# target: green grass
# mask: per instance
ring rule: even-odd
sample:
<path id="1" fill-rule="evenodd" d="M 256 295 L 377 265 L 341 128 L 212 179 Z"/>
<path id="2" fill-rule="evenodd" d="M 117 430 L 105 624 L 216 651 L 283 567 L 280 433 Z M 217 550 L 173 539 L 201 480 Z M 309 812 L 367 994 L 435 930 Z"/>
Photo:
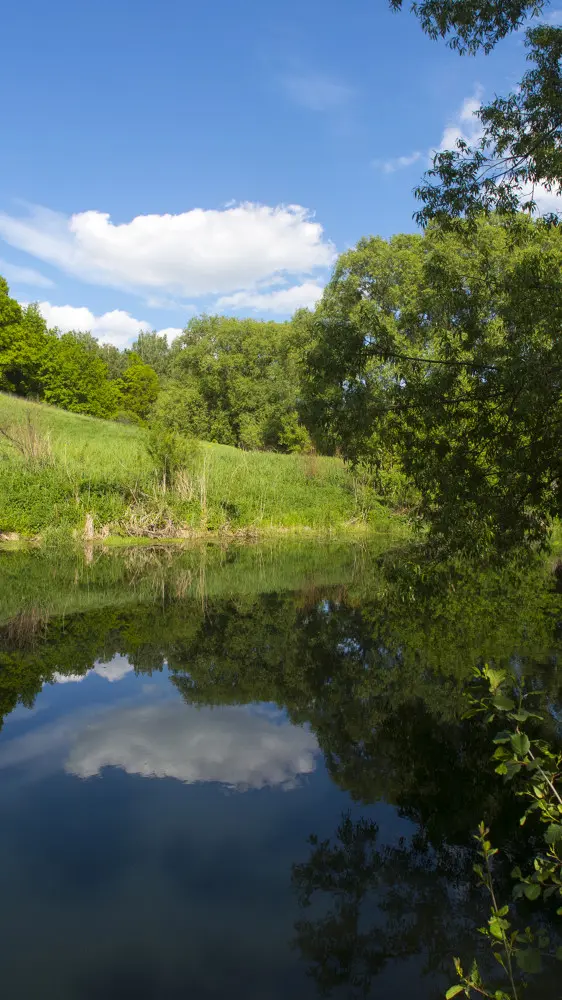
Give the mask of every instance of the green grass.
<path id="1" fill-rule="evenodd" d="M 31 536 L 82 529 L 90 517 L 95 533 L 137 537 L 172 537 L 182 534 L 247 530 L 259 532 L 281 529 L 341 530 L 349 526 L 371 525 L 388 528 L 394 519 L 368 487 L 358 481 L 340 459 L 261 452 L 244 452 L 231 447 L 204 443 L 188 469 L 183 470 L 173 488 L 165 490 L 156 473 L 146 447 L 148 433 L 142 428 L 78 415 L 0 393 L 0 427 L 21 445 L 0 437 L 0 532 Z"/>

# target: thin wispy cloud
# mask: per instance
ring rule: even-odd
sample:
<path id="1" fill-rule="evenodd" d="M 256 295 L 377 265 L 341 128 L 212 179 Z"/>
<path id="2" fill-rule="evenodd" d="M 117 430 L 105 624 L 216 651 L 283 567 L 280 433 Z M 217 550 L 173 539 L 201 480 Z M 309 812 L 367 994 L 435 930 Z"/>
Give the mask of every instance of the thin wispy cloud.
<path id="1" fill-rule="evenodd" d="M 391 174 L 410 167 L 419 162 L 425 161 L 426 165 L 430 165 L 436 152 L 440 152 L 449 149 L 455 149 L 459 140 L 463 140 L 469 145 L 476 143 L 482 137 L 482 126 L 477 113 L 481 105 L 483 90 L 481 85 L 477 84 L 472 95 L 464 99 L 459 108 L 451 114 L 447 123 L 443 129 L 439 143 L 424 152 L 417 150 L 411 153 L 385 159 L 381 158 L 374 160 L 372 165 L 385 174 Z"/>
<path id="2" fill-rule="evenodd" d="M 281 77 L 281 83 L 284 90 L 294 103 L 310 111 L 324 113 L 339 111 L 347 107 L 356 95 L 356 90 L 352 87 L 337 79 L 324 74 L 312 73 L 292 73 Z"/>
<path id="3" fill-rule="evenodd" d="M 419 151 L 415 151 L 408 155 L 404 155 L 384 160 L 375 160 L 373 165 L 381 170 L 384 174 L 390 174 L 408 168 L 420 160 L 423 154 Z"/>
<path id="4" fill-rule="evenodd" d="M 451 115 L 443 130 L 439 144 L 428 150 L 425 155 L 418 151 L 411 154 L 385 160 L 375 160 L 373 165 L 387 175 L 410 166 L 425 158 L 426 166 L 430 166 L 436 153 L 456 149 L 459 140 L 466 142 L 469 147 L 479 143 L 484 133 L 478 113 L 481 106 L 484 90 L 481 85 L 477 84 L 472 95 L 465 98 L 456 112 Z M 557 213 L 562 212 L 562 190 L 556 184 L 550 189 L 543 184 L 528 184 L 522 186 L 521 193 L 522 200 L 534 200 L 538 214 Z M 548 18 L 562 20 L 562 11 L 553 11 Z"/>
<path id="5" fill-rule="evenodd" d="M 54 282 L 50 279 L 35 269 L 23 266 L 15 265 L 3 259 L 0 259 L 0 272 L 11 284 L 19 284 L 31 287 L 46 288 L 50 288 L 54 286 Z"/>
<path id="6" fill-rule="evenodd" d="M 219 309 L 227 308 L 233 310 L 251 310 L 258 313 L 268 313 L 282 315 L 293 314 L 297 309 L 304 308 L 312 309 L 321 297 L 323 290 L 323 285 L 315 281 L 309 281 L 301 284 L 262 292 L 258 291 L 238 292 L 230 296 L 226 296 L 219 299 L 216 304 Z"/>
<path id="7" fill-rule="evenodd" d="M 470 146 L 479 142 L 483 134 L 483 128 L 477 113 L 480 108 L 484 91 L 482 86 L 478 84 L 473 95 L 465 99 L 456 115 L 451 122 L 444 130 L 438 150 L 442 151 L 455 148 L 459 139 L 464 140 Z M 522 200 L 534 200 L 538 214 L 559 213 L 562 209 L 562 203 L 559 189 L 555 184 L 550 191 L 545 185 L 528 183 L 522 187 L 521 194 Z M 553 11 L 549 16 L 549 20 L 553 18 L 562 19 L 562 11 Z M 432 150 L 430 155 L 431 159 L 436 151 Z"/>

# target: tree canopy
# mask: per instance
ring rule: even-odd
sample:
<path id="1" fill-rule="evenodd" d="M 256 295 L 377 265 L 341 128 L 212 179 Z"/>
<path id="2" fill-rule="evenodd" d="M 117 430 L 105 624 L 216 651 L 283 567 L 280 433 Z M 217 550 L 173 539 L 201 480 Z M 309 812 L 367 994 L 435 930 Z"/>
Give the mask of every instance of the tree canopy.
<path id="1" fill-rule="evenodd" d="M 550 520 L 562 512 L 560 434 L 562 423 L 562 343 L 559 335 L 562 304 L 562 233 L 522 214 L 463 224 L 450 231 L 433 225 L 420 235 L 365 239 L 339 259 L 332 279 L 310 323 L 316 340 L 309 356 L 308 390 L 313 421 L 333 435 L 349 459 L 393 457 L 419 490 L 418 510 L 437 536 L 471 547 L 489 543 L 544 538 Z"/>
<path id="2" fill-rule="evenodd" d="M 174 342 L 171 352 L 171 376 L 178 389 L 176 405 L 169 399 L 169 419 L 180 430 L 223 443 L 248 448 L 272 448 L 284 451 L 305 450 L 311 441 L 299 418 L 300 359 L 302 347 L 291 324 L 215 316 L 202 316 L 191 319 L 182 335 Z"/>

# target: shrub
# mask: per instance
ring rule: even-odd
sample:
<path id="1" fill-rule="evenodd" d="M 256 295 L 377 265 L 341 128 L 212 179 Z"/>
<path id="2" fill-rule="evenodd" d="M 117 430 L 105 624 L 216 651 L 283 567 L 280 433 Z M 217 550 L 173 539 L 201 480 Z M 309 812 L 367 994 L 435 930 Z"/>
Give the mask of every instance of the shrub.
<path id="1" fill-rule="evenodd" d="M 150 456 L 153 460 L 164 490 L 173 486 L 175 478 L 180 469 L 192 467 L 196 464 L 200 451 L 200 446 L 198 442 L 192 439 L 188 439 L 158 423 L 154 423 L 150 429 L 147 448 Z"/>

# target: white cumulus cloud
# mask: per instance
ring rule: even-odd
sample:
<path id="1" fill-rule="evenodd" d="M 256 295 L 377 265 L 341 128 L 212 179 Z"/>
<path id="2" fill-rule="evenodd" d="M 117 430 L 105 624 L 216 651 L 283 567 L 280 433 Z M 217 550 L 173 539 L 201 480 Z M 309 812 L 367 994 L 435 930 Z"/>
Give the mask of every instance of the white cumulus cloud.
<path id="1" fill-rule="evenodd" d="M 42 207 L 33 207 L 26 218 L 0 213 L 0 236 L 9 244 L 88 282 L 125 290 L 185 296 L 223 295 L 252 288 L 281 274 L 302 277 L 331 264 L 334 258 L 334 247 L 325 237 L 322 227 L 305 208 L 297 205 L 270 206 L 244 202 L 219 210 L 193 209 L 182 214 L 140 215 L 127 222 L 115 224 L 107 213 L 92 210 L 67 216 Z"/>
<path id="2" fill-rule="evenodd" d="M 234 310 L 247 309 L 262 313 L 264 312 L 282 315 L 289 314 L 300 308 L 313 308 L 322 295 L 323 286 L 317 282 L 311 281 L 303 284 L 261 292 L 257 291 L 244 291 L 220 298 L 217 303 L 217 308 L 225 308 Z"/>
<path id="3" fill-rule="evenodd" d="M 144 705 L 108 711 L 80 730 L 66 760 L 65 770 L 83 778 L 95 776 L 106 766 L 116 766 L 129 773 L 149 777 L 171 777 L 186 783 L 218 782 L 239 790 L 277 785 L 291 786 L 297 777 L 314 771 L 318 746 L 315 737 L 308 730 L 285 723 L 277 724 L 265 715 L 253 713 L 242 707 L 197 708 L 176 702 L 166 702 L 154 705 Z"/>
<path id="4" fill-rule="evenodd" d="M 135 669 L 125 656 L 116 655 L 110 662 L 106 663 L 97 662 L 93 669 L 82 675 L 54 673 L 53 679 L 57 684 L 72 683 L 77 683 L 82 681 L 91 674 L 95 674 L 111 682 L 117 681 L 122 679 Z"/>
<path id="5" fill-rule="evenodd" d="M 49 328 L 57 328 L 63 333 L 71 331 L 80 332 L 89 332 L 102 343 L 109 343 L 122 348 L 133 342 L 141 331 L 151 330 L 151 324 L 133 317 L 127 312 L 116 309 L 97 316 L 86 307 L 76 307 L 68 305 L 58 306 L 45 301 L 37 303 L 39 310 L 45 319 Z M 167 328 L 159 332 L 165 334 L 170 342 L 182 332 L 181 328 Z"/>

